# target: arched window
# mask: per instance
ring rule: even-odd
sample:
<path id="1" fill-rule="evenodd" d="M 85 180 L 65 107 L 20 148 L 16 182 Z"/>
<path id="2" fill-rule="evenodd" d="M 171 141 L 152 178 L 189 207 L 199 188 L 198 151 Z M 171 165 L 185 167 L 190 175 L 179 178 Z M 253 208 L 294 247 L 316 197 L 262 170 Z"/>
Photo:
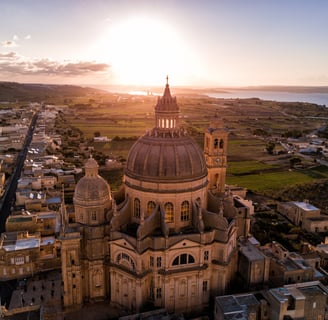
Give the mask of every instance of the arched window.
<path id="1" fill-rule="evenodd" d="M 214 141 L 214 149 L 217 149 L 219 145 L 219 141 L 218 138 L 215 138 Z"/>
<path id="2" fill-rule="evenodd" d="M 134 203 L 134 217 L 139 218 L 140 218 L 140 200 L 137 198 L 135 198 Z"/>
<path id="3" fill-rule="evenodd" d="M 186 264 L 190 264 L 195 262 L 195 260 L 193 256 L 189 254 L 181 254 L 174 259 L 172 264 L 173 266 Z"/>
<path id="4" fill-rule="evenodd" d="M 214 177 L 213 184 L 214 187 L 217 187 L 219 183 L 219 175 L 217 172 Z"/>
<path id="5" fill-rule="evenodd" d="M 220 139 L 220 144 L 219 146 L 222 150 L 224 146 L 224 142 L 223 139 Z"/>
<path id="6" fill-rule="evenodd" d="M 183 201 L 181 204 L 181 221 L 188 221 L 189 219 L 189 215 L 190 209 L 189 202 L 187 201 Z"/>
<path id="7" fill-rule="evenodd" d="M 127 254 L 125 253 L 121 253 L 117 255 L 116 259 L 116 263 L 125 265 L 123 264 L 129 265 L 129 267 L 133 270 L 135 270 L 135 263 L 131 257 Z"/>
<path id="8" fill-rule="evenodd" d="M 156 203 L 153 201 L 149 201 L 147 205 L 147 216 L 151 215 L 156 206 Z"/>
<path id="9" fill-rule="evenodd" d="M 174 221 L 174 217 L 173 204 L 171 202 L 167 202 L 167 204 L 166 202 L 164 206 L 165 212 L 165 221 L 168 223 L 172 223 Z"/>

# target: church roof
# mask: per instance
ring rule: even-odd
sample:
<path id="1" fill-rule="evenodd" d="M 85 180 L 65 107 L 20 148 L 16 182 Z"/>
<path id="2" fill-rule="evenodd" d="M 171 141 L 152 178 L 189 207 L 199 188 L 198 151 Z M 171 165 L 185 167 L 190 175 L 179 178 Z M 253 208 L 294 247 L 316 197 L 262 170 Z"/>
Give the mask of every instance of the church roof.
<path id="1" fill-rule="evenodd" d="M 170 88 L 168 82 L 168 78 L 167 76 L 167 81 L 164 92 L 162 97 L 159 97 L 157 103 L 155 107 L 155 111 L 158 112 L 179 112 L 179 107 L 176 100 L 176 97 L 172 97 L 170 90 Z"/>
<path id="2" fill-rule="evenodd" d="M 75 189 L 74 196 L 74 202 L 76 203 L 79 201 L 90 201 L 94 204 L 95 201 L 101 201 L 101 202 L 105 199 L 110 198 L 111 193 L 109 185 L 102 177 L 98 175 L 98 165 L 95 159 L 90 158 L 86 161 L 85 168 L 85 176 L 80 179 L 77 184 Z"/>
<path id="3" fill-rule="evenodd" d="M 138 178 L 144 180 L 168 180 L 180 182 L 184 179 L 190 179 L 203 177 L 207 175 L 207 171 L 203 153 L 197 143 L 188 136 L 178 136 L 174 137 L 168 136 L 157 136 L 145 135 L 138 140 L 132 147 L 128 156 L 125 174 L 133 178 Z"/>
<path id="4" fill-rule="evenodd" d="M 161 181 L 170 182 L 181 182 L 185 180 L 190 181 L 190 180 L 204 178 L 207 174 L 207 170 L 203 152 L 199 146 L 179 125 L 179 107 L 177 103 L 176 98 L 171 96 L 169 85 L 167 81 L 163 96 L 159 98 L 155 107 L 155 127 L 149 132 L 138 140 L 131 148 L 128 156 L 125 174 L 132 178 L 155 182 Z"/>

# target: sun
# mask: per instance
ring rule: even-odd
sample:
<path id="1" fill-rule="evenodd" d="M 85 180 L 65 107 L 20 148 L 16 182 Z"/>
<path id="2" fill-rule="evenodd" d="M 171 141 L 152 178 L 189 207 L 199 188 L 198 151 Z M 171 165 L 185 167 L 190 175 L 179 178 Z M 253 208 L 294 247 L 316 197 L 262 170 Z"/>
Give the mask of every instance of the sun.
<path id="1" fill-rule="evenodd" d="M 103 50 L 111 65 L 112 73 L 116 83 L 123 84 L 154 85 L 159 85 L 163 83 L 164 77 L 168 74 L 175 78 L 177 82 L 183 82 L 183 78 L 187 73 L 188 68 L 194 67 L 195 63 L 190 60 L 191 56 L 190 52 L 176 29 L 169 25 L 157 20 L 146 17 L 131 17 L 118 23 L 111 25 L 104 38 L 103 43 Z"/>

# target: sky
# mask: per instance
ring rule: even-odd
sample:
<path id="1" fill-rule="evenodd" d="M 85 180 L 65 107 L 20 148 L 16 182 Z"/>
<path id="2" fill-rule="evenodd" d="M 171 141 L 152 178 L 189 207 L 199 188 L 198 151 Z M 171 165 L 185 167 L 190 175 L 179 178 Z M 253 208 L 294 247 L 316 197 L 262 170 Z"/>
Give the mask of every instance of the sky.
<path id="1" fill-rule="evenodd" d="M 171 86 L 217 87 L 271 85 L 328 86 L 328 42 L 327 38 L 328 22 L 328 0 L 322 0 L 118 0 L 0 0 L 0 81 L 88 85 L 118 85 L 153 86 L 164 85 L 168 74 Z"/>

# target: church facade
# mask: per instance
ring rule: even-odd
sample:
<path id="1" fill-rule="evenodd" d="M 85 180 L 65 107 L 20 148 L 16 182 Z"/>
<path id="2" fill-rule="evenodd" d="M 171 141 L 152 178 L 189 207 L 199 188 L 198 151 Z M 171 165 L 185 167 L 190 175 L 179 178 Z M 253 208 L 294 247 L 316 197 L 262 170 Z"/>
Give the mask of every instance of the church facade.
<path id="1" fill-rule="evenodd" d="M 98 175 L 98 165 L 93 158 L 88 159 L 85 166 L 85 175 L 77 184 L 74 195 L 75 223 L 61 232 L 62 264 L 65 305 L 80 304 L 85 301 L 103 299 L 108 296 L 112 302 L 135 312 L 141 311 L 147 305 L 166 308 L 169 312 L 190 312 L 200 310 L 209 305 L 210 297 L 226 294 L 237 271 L 237 240 L 239 236 L 247 236 L 249 231 L 250 207 L 229 191 L 225 185 L 227 154 L 228 132 L 216 116 L 205 133 L 204 150 L 202 150 L 180 125 L 180 110 L 176 98 L 172 96 L 167 82 L 162 98 L 159 96 L 155 109 L 155 121 L 154 128 L 141 137 L 132 147 L 129 153 L 123 179 L 123 188 L 124 196 L 119 200 L 112 197 L 110 188 L 106 181 Z"/>

